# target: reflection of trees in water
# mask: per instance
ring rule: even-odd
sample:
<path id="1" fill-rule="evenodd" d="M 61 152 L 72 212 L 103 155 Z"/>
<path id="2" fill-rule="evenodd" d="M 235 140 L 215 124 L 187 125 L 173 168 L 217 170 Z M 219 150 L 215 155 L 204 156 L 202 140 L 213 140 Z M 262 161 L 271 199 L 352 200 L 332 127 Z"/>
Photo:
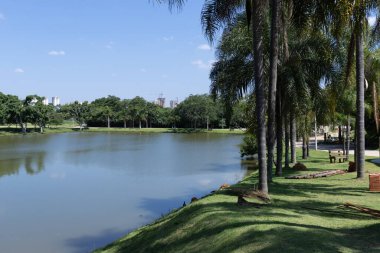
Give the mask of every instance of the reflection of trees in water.
<path id="1" fill-rule="evenodd" d="M 0 177 L 14 175 L 14 174 L 18 174 L 22 168 L 23 167 L 28 175 L 34 175 L 39 173 L 44 170 L 44 161 L 46 154 L 45 152 L 40 152 L 36 153 L 30 154 L 25 157 L 19 158 L 14 158 L 10 159 L 0 160 Z"/>

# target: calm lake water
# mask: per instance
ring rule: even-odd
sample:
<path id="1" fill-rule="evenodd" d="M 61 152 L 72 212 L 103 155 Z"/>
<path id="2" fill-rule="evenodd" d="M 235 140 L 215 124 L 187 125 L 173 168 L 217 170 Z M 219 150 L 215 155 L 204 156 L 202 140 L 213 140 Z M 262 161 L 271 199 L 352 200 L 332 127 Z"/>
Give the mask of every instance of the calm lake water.
<path id="1" fill-rule="evenodd" d="M 241 141 L 242 136 L 195 134 L 149 134 L 139 135 L 112 133 L 73 133 L 52 135 L 0 137 L 0 251 L 9 253 L 32 252 L 78 253 L 87 252 L 105 245 L 122 236 L 133 229 L 150 222 L 171 210 L 180 207 L 184 201 L 188 202 L 193 196 L 200 197 L 219 187 L 222 183 L 233 183 L 241 179 L 247 171 L 240 162 L 238 145 Z"/>

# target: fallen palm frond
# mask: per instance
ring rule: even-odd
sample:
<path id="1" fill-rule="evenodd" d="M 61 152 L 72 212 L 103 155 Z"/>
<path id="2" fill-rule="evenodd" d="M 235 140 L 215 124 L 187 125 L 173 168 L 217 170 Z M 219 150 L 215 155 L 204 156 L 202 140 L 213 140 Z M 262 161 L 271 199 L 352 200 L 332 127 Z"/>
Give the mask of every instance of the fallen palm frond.
<path id="1" fill-rule="evenodd" d="M 378 218 L 380 218 L 380 210 L 373 209 L 358 205 L 347 202 L 347 203 L 344 204 L 344 207 L 348 208 L 364 213 L 374 216 Z"/>
<path id="2" fill-rule="evenodd" d="M 287 179 L 311 179 L 316 178 L 327 177 L 342 174 L 348 173 L 346 171 L 342 170 L 329 170 L 327 171 L 320 172 L 309 174 L 296 175 L 285 177 Z"/>

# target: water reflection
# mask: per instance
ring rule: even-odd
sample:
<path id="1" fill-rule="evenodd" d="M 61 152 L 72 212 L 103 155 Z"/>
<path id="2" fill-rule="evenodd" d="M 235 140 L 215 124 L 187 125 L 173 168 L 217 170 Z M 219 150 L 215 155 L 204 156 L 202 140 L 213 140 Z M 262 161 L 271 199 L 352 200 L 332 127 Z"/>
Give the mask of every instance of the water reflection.
<path id="1" fill-rule="evenodd" d="M 25 136 L 14 138 L 0 138 L 0 176 L 13 175 L 1 178 L 0 189 L 0 252 L 45 252 L 67 253 L 86 252 L 111 242 L 130 230 L 150 222 L 171 210 L 182 206 L 184 200 L 187 204 L 192 197 L 201 197 L 220 187 L 224 183 L 231 184 L 241 179 L 249 168 L 253 167 L 250 163 L 240 160 L 238 146 L 242 139 L 238 136 L 223 136 L 203 134 L 152 134 L 148 135 L 111 133 L 76 133 L 68 134 L 33 136 Z"/>
<path id="2" fill-rule="evenodd" d="M 25 157 L 14 158 L 6 159 L 1 159 L 0 162 L 0 177 L 14 175 L 19 173 L 21 169 L 24 169 L 27 174 L 30 175 L 34 175 L 39 173 L 43 171 L 44 169 L 44 161 L 46 154 L 46 152 L 36 152 L 38 153 L 29 154 Z"/>

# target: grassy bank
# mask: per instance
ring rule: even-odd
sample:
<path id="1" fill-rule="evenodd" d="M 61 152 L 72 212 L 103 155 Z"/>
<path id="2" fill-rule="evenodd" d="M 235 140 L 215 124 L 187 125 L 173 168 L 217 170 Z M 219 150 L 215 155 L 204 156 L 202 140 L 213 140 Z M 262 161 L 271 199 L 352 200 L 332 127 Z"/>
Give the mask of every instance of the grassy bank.
<path id="1" fill-rule="evenodd" d="M 133 133 L 198 133 L 221 134 L 244 134 L 244 130 L 236 129 L 232 131 L 228 129 L 214 129 L 210 131 L 203 129 L 189 129 L 179 128 L 175 129 L 169 128 L 117 128 L 95 127 L 91 127 L 82 131 L 89 132 L 110 132 Z M 44 134 L 61 133 L 78 132 L 80 128 L 74 128 L 70 126 L 65 125 L 61 126 L 46 128 L 45 127 Z M 5 136 L 22 135 L 21 128 L 2 126 L 0 128 L 0 136 Z M 35 128 L 28 128 L 28 134 L 40 134 L 39 128 L 33 129 Z"/>
<path id="2" fill-rule="evenodd" d="M 236 205 L 237 198 L 218 192 L 171 213 L 152 224 L 141 228 L 108 246 L 95 252 L 111 253 L 116 252 L 254 252 L 380 252 L 380 219 L 343 208 L 342 204 L 349 202 L 380 210 L 380 193 L 372 193 L 368 191 L 368 172 L 380 172 L 380 168 L 368 161 L 366 163 L 366 177 L 363 181 L 355 179 L 356 174 L 352 173 L 325 178 L 317 179 L 293 180 L 282 177 L 274 178 L 274 182 L 270 184 L 272 203 L 259 208 L 251 207 L 241 207 Z M 312 171 L 319 171 L 329 169 L 346 169 L 346 164 L 330 164 L 327 152 L 317 151 L 311 151 L 311 157 L 306 161 L 301 161 Z M 238 186 L 252 187 L 257 182 L 257 172 L 243 180 Z M 285 171 L 285 175 L 296 174 L 291 171 Z"/>

